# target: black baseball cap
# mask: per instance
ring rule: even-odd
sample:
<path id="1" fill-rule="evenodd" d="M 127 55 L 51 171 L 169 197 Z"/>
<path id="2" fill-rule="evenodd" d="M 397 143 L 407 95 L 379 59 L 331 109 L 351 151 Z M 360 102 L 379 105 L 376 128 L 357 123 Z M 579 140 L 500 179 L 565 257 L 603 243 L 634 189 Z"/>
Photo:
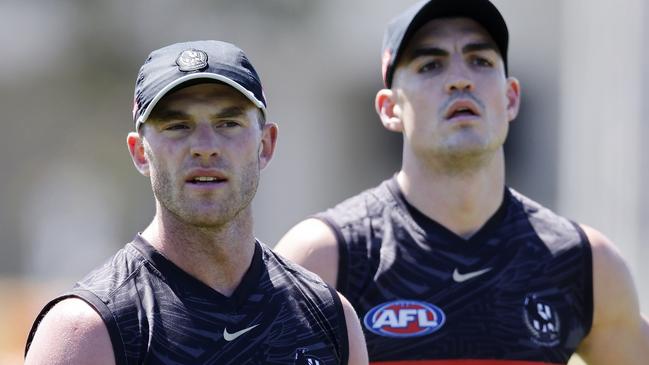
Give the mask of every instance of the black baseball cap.
<path id="1" fill-rule="evenodd" d="M 193 84 L 205 82 L 221 82 L 231 86 L 240 92 L 266 115 L 266 102 L 259 76 L 243 51 L 233 44 L 214 40 L 205 40 L 172 44 L 151 52 L 139 71 L 135 87 L 133 118 L 136 130 L 144 123 L 159 100 L 171 91 L 188 84 Z"/>
<path id="2" fill-rule="evenodd" d="M 470 18 L 482 25 L 494 40 L 499 50 L 505 66 L 505 73 L 507 73 L 507 53 L 509 33 L 504 19 L 496 7 L 488 0 L 425 0 L 417 3 L 393 19 L 389 24 L 384 35 L 382 51 L 382 67 L 383 79 L 386 87 L 391 88 L 395 68 L 408 41 L 421 27 L 431 20 L 439 18 L 460 17 Z"/>

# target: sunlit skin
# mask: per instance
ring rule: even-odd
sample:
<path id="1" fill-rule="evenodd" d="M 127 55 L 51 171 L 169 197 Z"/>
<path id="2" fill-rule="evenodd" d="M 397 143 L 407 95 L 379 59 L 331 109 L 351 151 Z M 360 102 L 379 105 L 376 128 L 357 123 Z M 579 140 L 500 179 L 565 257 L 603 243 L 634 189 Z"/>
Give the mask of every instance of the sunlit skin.
<path id="1" fill-rule="evenodd" d="M 249 207 L 258 185 L 260 169 L 259 151 L 261 147 L 262 130 L 259 126 L 257 108 L 241 94 L 228 86 L 216 84 L 200 84 L 183 89 L 165 97 L 157 106 L 143 127 L 145 153 L 149 162 L 149 173 L 154 194 L 161 208 L 188 224 L 204 227 L 219 226 L 229 221 L 243 210 Z M 192 179 L 198 176 L 209 176 L 218 179 L 213 182 L 199 182 Z"/>
<path id="2" fill-rule="evenodd" d="M 493 40 L 483 27 L 473 20 L 466 18 L 446 18 L 431 21 L 418 30 L 409 42 L 395 71 L 392 89 L 383 89 L 378 98 L 389 98 L 390 102 L 381 106 L 394 116 L 392 123 L 385 124 L 387 129 L 404 133 L 404 163 L 416 159 L 441 172 L 473 170 L 500 152 L 507 135 L 508 124 L 518 113 L 519 85 L 517 79 L 505 77 L 503 61 Z"/>
<path id="3" fill-rule="evenodd" d="M 139 133 L 130 133 L 127 142 L 136 167 L 144 176 L 149 176 L 156 202 L 156 212 L 153 222 L 141 233 L 155 248 L 183 269 L 219 292 L 228 295 L 235 289 L 249 264 L 254 250 L 254 239 L 251 203 L 257 188 L 260 172 L 272 158 L 278 127 L 270 122 L 260 126 L 260 112 L 250 101 L 233 88 L 224 84 L 207 83 L 190 86 L 168 94 L 156 106 Z"/>
<path id="4" fill-rule="evenodd" d="M 419 29 L 408 42 L 395 70 L 392 88 L 379 90 L 376 99 L 376 108 L 386 129 L 403 134 L 404 139 L 401 170 L 396 178 L 407 200 L 425 214 L 464 238 L 472 236 L 496 210 L 502 201 L 505 172 L 503 145 L 507 135 L 509 122 L 515 118 L 518 112 L 520 99 L 520 86 L 516 79 L 505 75 L 503 60 L 494 42 L 486 30 L 474 20 L 467 18 L 442 18 L 431 20 Z"/>

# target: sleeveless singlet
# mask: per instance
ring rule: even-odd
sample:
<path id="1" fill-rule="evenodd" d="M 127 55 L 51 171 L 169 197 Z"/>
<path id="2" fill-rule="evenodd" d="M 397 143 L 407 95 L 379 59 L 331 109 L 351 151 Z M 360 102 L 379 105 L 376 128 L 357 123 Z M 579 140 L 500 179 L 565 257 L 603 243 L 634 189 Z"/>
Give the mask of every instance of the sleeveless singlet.
<path id="1" fill-rule="evenodd" d="M 159 253 L 139 235 L 107 262 L 74 286 L 72 290 L 48 303 L 34 323 L 27 344 L 28 349 L 39 322 L 53 305 L 65 298 L 74 297 L 83 299 L 99 313 L 107 327 L 113 347 L 117 364 L 285 364 L 307 365 L 348 364 L 348 344 L 345 317 L 338 295 L 315 275 L 279 257 L 263 244 L 256 242 L 253 260 L 240 285 L 230 297 L 222 295 L 183 271 Z"/>
<path id="2" fill-rule="evenodd" d="M 581 228 L 511 189 L 506 187 L 502 205 L 484 226 L 468 240 L 463 239 L 417 210 L 406 201 L 394 177 L 316 216 L 332 227 L 336 234 L 339 248 L 338 290 L 349 299 L 359 315 L 366 338 L 372 364 L 470 364 L 475 365 L 498 364 L 565 364 L 590 329 L 592 320 L 592 265 L 590 245 Z"/>

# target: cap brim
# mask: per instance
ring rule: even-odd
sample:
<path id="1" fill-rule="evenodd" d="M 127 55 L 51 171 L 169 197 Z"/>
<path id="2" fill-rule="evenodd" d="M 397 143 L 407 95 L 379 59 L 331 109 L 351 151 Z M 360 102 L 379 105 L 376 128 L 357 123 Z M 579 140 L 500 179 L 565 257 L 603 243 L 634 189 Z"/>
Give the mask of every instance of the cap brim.
<path id="1" fill-rule="evenodd" d="M 137 120 L 135 126 L 136 132 L 146 120 L 159 101 L 168 93 L 175 88 L 183 84 L 191 81 L 200 79 L 211 80 L 222 82 L 234 88 L 247 98 L 256 106 L 261 109 L 266 117 L 266 109 L 264 103 L 256 98 L 254 94 L 235 81 L 227 77 L 214 73 L 200 72 L 186 75 L 175 80 L 167 85 L 157 93 L 144 111 Z"/>

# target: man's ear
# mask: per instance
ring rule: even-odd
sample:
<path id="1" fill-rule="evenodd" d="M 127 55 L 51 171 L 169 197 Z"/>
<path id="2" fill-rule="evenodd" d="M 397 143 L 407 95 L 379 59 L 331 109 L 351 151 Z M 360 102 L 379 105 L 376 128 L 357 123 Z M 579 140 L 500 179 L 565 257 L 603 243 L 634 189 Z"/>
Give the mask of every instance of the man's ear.
<path id="1" fill-rule="evenodd" d="M 378 91 L 375 100 L 375 108 L 379 116 L 384 127 L 390 131 L 399 133 L 403 131 L 403 127 L 401 109 L 396 101 L 397 97 L 395 92 L 390 89 L 382 89 Z"/>
<path id="2" fill-rule="evenodd" d="M 268 164 L 273 157 L 276 145 L 278 130 L 277 124 L 268 122 L 264 124 L 262 131 L 261 142 L 259 149 L 259 159 L 260 169 L 264 169 Z"/>
<path id="3" fill-rule="evenodd" d="M 514 120 L 518 114 L 520 106 L 521 96 L 520 83 L 516 78 L 512 77 L 507 77 L 507 89 L 506 93 L 508 105 L 507 103 L 508 122 Z"/>
<path id="4" fill-rule="evenodd" d="M 142 136 L 136 132 L 130 132 L 127 137 L 127 144 L 131 157 L 136 168 L 142 175 L 146 176 L 150 176 L 149 167 L 149 162 L 146 156 L 144 145 L 144 141 Z"/>

